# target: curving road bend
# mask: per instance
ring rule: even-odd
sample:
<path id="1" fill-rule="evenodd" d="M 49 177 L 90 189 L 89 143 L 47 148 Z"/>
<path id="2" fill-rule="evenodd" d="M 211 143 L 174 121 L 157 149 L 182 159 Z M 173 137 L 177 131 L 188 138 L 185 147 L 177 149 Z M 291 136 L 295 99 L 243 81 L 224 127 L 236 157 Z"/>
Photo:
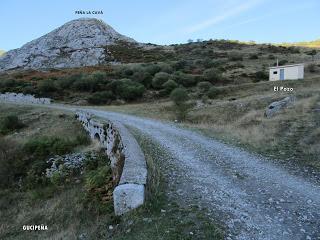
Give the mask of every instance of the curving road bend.
<path id="1" fill-rule="evenodd" d="M 173 169 L 170 180 L 177 190 L 174 194 L 186 201 L 206 207 L 213 215 L 219 216 L 228 228 L 227 239 L 320 239 L 320 184 L 314 181 L 310 181 L 300 176 L 290 173 L 282 167 L 276 165 L 258 155 L 249 153 L 239 148 L 227 145 L 189 130 L 183 129 L 171 124 L 124 114 L 97 110 L 86 109 L 97 116 L 118 121 L 128 126 L 136 129 L 160 145 L 170 156 L 170 163 Z"/>

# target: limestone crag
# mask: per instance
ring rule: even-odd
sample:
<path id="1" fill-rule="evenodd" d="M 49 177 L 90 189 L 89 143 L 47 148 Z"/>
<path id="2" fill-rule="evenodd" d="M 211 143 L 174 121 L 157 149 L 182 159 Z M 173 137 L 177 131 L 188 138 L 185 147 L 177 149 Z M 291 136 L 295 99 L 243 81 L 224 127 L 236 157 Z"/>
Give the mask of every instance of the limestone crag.
<path id="1" fill-rule="evenodd" d="M 119 41 L 123 41 L 133 43 L 137 43 L 132 39 L 118 33 L 110 26 L 100 20 L 92 18 L 81 18 L 69 22 L 47 34 L 24 45 L 20 48 L 9 51 L 4 55 L 0 57 L 0 71 L 20 69 L 37 69 L 60 68 L 91 66 L 114 61 L 110 51 L 108 51 L 107 46 L 115 44 Z"/>
<path id="2" fill-rule="evenodd" d="M 49 98 L 36 98 L 35 96 L 27 94 L 26 95 L 21 93 L 14 93 L 6 92 L 8 93 L 0 94 L 0 102 L 8 102 L 24 104 L 51 104 L 51 101 L 53 101 Z"/>

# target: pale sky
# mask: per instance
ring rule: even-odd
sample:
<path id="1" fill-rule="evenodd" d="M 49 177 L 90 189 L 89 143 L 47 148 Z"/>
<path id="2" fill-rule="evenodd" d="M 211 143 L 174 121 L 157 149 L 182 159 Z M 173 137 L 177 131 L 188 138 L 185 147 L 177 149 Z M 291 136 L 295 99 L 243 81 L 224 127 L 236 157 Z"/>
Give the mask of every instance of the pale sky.
<path id="1" fill-rule="evenodd" d="M 82 17 L 96 17 L 103 20 L 120 33 L 131 37 L 140 42 L 149 42 L 159 44 L 184 43 L 189 39 L 228 39 L 246 41 L 253 40 L 259 42 L 269 42 L 273 43 L 311 40 L 320 39 L 320 16 L 319 18 L 320 0 L 193 0 L 68 0 L 56 0 L 52 1 L 34 0 L 0 0 L 0 49 L 7 50 L 17 48 L 30 41 L 47 33 L 71 20 Z M 102 10 L 104 15 L 76 15 L 75 10 Z"/>

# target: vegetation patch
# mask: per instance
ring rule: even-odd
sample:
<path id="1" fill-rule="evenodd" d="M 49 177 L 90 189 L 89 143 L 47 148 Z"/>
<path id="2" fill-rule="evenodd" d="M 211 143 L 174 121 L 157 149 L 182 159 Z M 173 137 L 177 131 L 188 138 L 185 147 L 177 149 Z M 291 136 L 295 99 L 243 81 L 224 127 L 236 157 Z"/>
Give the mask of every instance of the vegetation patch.
<path id="1" fill-rule="evenodd" d="M 4 117 L 0 120 L 0 134 L 6 134 L 16 130 L 18 130 L 24 127 L 24 125 L 18 117 L 17 115 L 8 115 Z"/>

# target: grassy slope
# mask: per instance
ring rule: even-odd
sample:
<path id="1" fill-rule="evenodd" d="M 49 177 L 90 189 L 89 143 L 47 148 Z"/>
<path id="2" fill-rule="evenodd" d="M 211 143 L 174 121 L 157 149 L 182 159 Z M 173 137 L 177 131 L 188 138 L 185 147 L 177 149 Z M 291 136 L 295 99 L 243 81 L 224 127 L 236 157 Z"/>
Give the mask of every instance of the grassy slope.
<path id="1" fill-rule="evenodd" d="M 320 136 L 320 127 L 319 123 L 320 115 L 319 111 L 314 111 L 319 108 L 320 96 L 319 92 L 320 86 L 320 78 L 306 80 L 278 82 L 264 82 L 253 84 L 246 84 L 239 86 L 234 86 L 224 87 L 226 93 L 222 96 L 201 108 L 196 108 L 191 111 L 185 124 L 189 127 L 200 130 L 211 136 L 217 137 L 230 143 L 242 146 L 263 154 L 288 161 L 295 161 L 304 165 L 310 165 L 320 169 L 320 167 L 317 157 L 320 153 L 320 148 L 319 144 Z M 174 120 L 174 116 L 171 110 L 171 105 L 169 101 L 162 101 L 140 104 L 132 104 L 121 106 L 108 106 L 103 108 L 115 111 L 119 111 L 146 117 L 168 120 Z M 274 86 L 278 86 L 293 87 L 295 92 L 291 93 L 296 96 L 297 100 L 293 107 L 287 109 L 271 119 L 264 118 L 264 109 L 272 102 L 281 99 L 290 94 L 282 93 L 272 91 Z M 236 98 L 236 101 L 230 101 L 231 98 Z"/>
<path id="2" fill-rule="evenodd" d="M 5 52 L 6 51 L 0 50 L 0 56 L 4 54 Z"/>

